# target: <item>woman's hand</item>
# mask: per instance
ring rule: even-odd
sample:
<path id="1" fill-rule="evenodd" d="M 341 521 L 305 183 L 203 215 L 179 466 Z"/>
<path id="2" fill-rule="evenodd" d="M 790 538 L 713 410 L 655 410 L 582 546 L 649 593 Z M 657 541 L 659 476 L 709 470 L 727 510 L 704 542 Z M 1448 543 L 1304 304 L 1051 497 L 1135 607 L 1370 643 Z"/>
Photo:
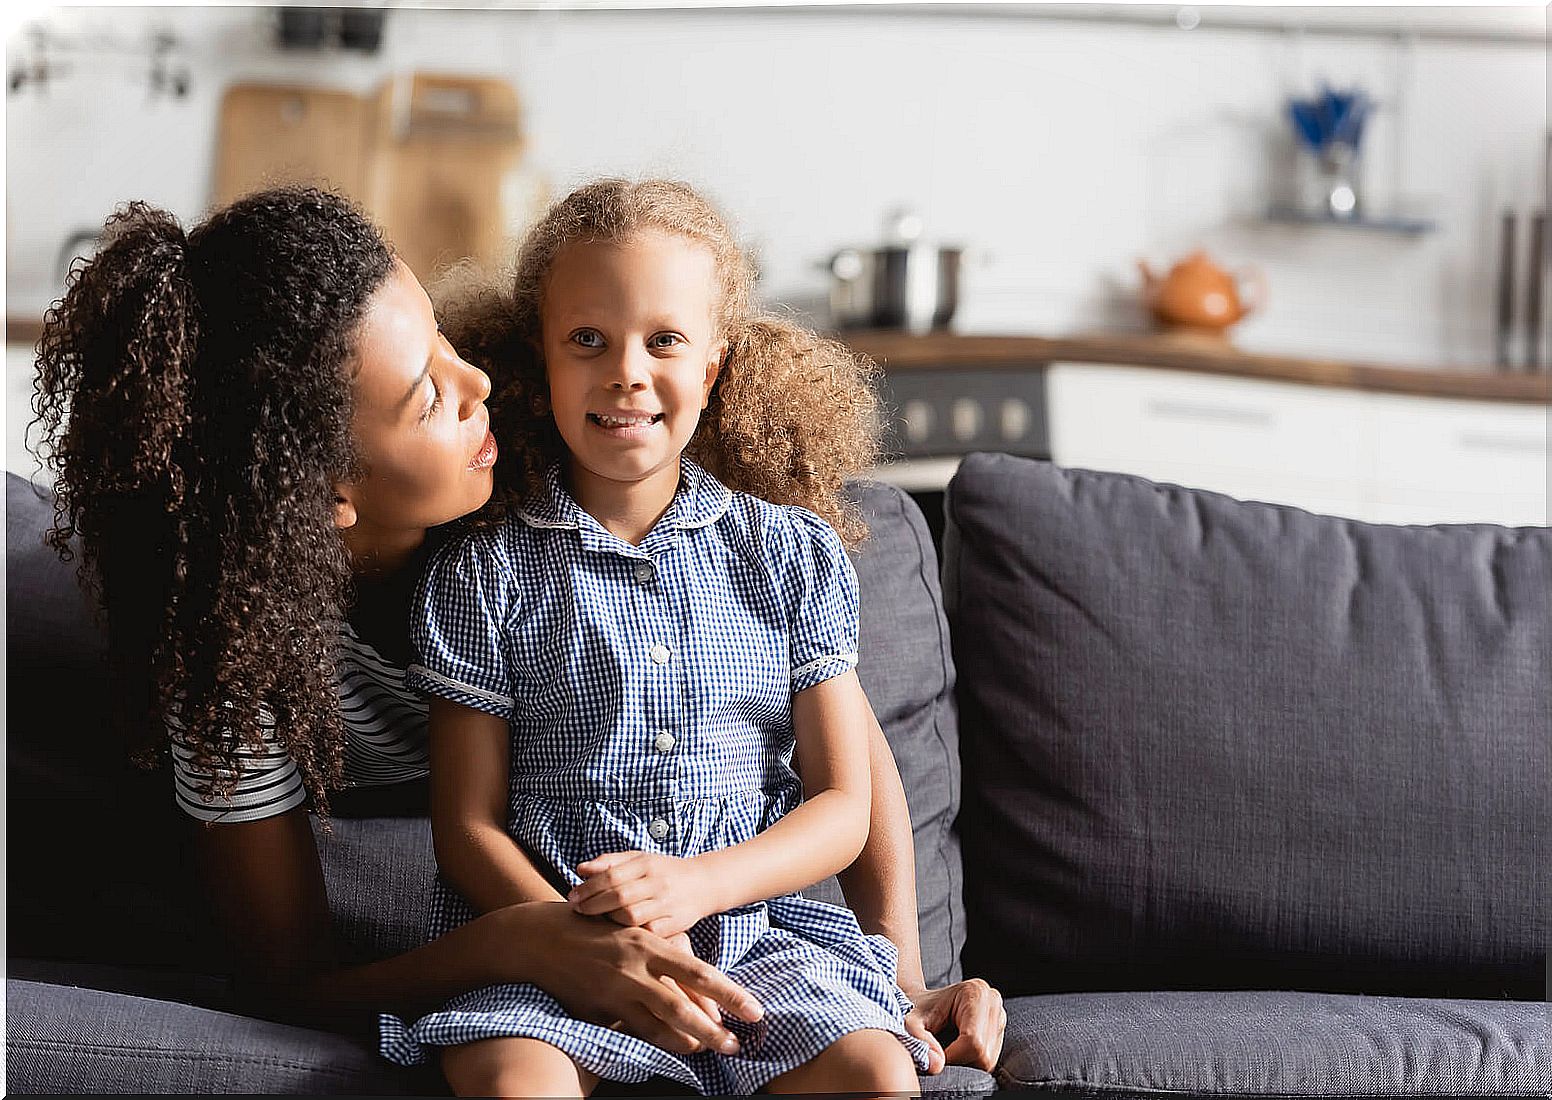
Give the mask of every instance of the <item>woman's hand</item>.
<path id="1" fill-rule="evenodd" d="M 685 989 L 674 982 L 672 978 L 666 977 L 662 980 L 673 984 L 675 988 L 679 988 L 695 1004 L 702 1010 L 714 1025 L 720 1025 L 722 1019 L 720 1006 L 713 998 L 692 989 Z M 694 958 L 693 950 L 686 933 L 681 932 L 664 938 L 667 942 Z"/>
<path id="2" fill-rule="evenodd" d="M 753 995 L 689 952 L 687 939 L 669 940 L 640 928 L 622 927 L 598 918 L 580 916 L 561 903 L 530 903 L 487 915 L 482 921 L 514 914 L 506 930 L 508 946 L 515 941 L 533 953 L 534 980 L 577 1018 L 614 1027 L 673 1052 L 693 1053 L 707 1048 L 733 1054 L 738 1049 L 736 1037 L 719 1023 L 720 1011 L 752 1023 L 764 1013 Z"/>
<path id="3" fill-rule="evenodd" d="M 957 1036 L 944 1051 L 933 1037 L 931 1045 L 942 1050 L 942 1063 L 935 1054 L 928 1072 L 939 1073 L 944 1063 L 973 1066 L 991 1073 L 1000 1058 L 1007 1021 L 1001 994 L 982 979 L 974 978 L 939 989 L 910 992 L 915 1007 L 906 1020 L 907 1029 L 919 1037 L 934 1036 L 951 1025 L 958 1031 Z"/>
<path id="4" fill-rule="evenodd" d="M 606 916 L 620 925 L 643 928 L 666 939 L 687 931 L 698 921 L 716 910 L 710 907 L 710 886 L 696 860 L 638 851 L 610 852 L 577 865 L 576 873 L 584 880 L 572 889 L 566 900 L 576 913 L 593 916 Z"/>

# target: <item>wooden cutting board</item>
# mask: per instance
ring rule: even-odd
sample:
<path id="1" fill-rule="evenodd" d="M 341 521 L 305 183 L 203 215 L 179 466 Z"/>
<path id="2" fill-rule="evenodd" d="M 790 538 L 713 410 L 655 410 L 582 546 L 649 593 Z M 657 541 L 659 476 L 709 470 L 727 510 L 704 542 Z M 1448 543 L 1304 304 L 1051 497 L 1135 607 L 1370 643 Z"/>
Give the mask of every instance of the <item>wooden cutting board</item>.
<path id="1" fill-rule="evenodd" d="M 220 108 L 213 201 L 221 206 L 244 194 L 266 186 L 295 182 L 324 183 L 362 202 L 367 201 L 367 175 L 373 129 L 371 100 L 346 91 L 290 84 L 235 84 L 226 91 Z"/>
<path id="2" fill-rule="evenodd" d="M 503 80 L 415 72 L 387 80 L 381 88 L 375 102 L 375 134 L 368 203 L 382 221 L 398 253 L 422 281 L 428 281 L 460 259 L 473 258 L 489 268 L 501 263 L 514 230 L 503 204 L 503 191 L 523 150 L 519 102 L 514 89 Z"/>

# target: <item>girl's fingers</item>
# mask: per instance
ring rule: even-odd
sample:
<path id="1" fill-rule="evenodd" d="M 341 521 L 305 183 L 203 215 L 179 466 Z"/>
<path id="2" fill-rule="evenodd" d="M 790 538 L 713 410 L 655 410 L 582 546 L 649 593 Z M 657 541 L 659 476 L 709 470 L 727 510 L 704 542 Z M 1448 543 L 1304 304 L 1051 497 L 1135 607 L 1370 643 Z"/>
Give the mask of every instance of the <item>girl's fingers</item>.
<path id="1" fill-rule="evenodd" d="M 642 880 L 637 879 L 618 885 L 599 889 L 592 893 L 585 893 L 583 886 L 574 889 L 569 900 L 573 910 L 589 915 L 599 915 L 643 902 L 650 896 L 650 891 Z"/>
<path id="2" fill-rule="evenodd" d="M 642 853 L 635 851 L 620 851 L 616 852 L 605 853 L 577 865 L 576 869 L 579 875 L 584 876 L 594 874 L 618 863 L 640 856 Z"/>
<path id="3" fill-rule="evenodd" d="M 590 861 L 577 865 L 576 871 L 584 880 L 569 891 L 568 900 L 574 904 L 600 892 L 641 877 L 645 873 L 646 863 L 635 858 L 641 853 L 615 853 L 610 856 L 599 857 L 598 861 Z M 594 865 L 607 858 L 612 861 L 595 869 Z M 611 856 L 620 856 L 620 859 L 611 859 Z"/>
<path id="4" fill-rule="evenodd" d="M 640 905 L 617 908 L 601 915 L 624 927 L 638 927 L 651 932 L 647 926 L 651 920 L 656 918 L 656 913 L 646 909 Z"/>

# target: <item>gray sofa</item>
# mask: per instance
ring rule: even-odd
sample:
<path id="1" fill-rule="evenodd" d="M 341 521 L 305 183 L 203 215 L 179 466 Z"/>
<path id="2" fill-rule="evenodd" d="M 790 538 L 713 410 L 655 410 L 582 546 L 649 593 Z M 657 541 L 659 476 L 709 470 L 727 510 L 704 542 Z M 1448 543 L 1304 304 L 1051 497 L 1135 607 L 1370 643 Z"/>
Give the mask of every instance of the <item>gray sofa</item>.
<path id="1" fill-rule="evenodd" d="M 1548 842 L 1552 837 L 1552 532 L 1488 527 L 1384 528 L 1001 455 L 966 460 L 949 491 L 943 573 L 915 503 L 887 485 L 860 487 L 875 535 L 856 556 L 863 596 L 862 678 L 901 765 L 915 833 L 923 955 L 930 981 L 980 974 L 1008 995 L 1009 1033 L 996 1080 L 965 1069 L 922 1082 L 933 1090 L 981 1093 L 996 1087 L 1096 1096 L 1545 1095 L 1552 1091 L 1552 1047 L 1547 1010 Z M 64 568 L 38 542 L 49 505 L 16 478 L 8 480 L 9 812 L 7 1078 L 8 1092 L 441 1093 L 435 1072 L 406 1073 L 377 1060 L 368 1041 L 250 1018 L 231 1003 L 200 901 L 190 884 L 167 776 L 122 767 L 105 739 L 102 640 Z M 342 944 L 362 959 L 417 943 L 431 861 L 428 825 L 412 805 L 378 799 L 319 838 Z"/>

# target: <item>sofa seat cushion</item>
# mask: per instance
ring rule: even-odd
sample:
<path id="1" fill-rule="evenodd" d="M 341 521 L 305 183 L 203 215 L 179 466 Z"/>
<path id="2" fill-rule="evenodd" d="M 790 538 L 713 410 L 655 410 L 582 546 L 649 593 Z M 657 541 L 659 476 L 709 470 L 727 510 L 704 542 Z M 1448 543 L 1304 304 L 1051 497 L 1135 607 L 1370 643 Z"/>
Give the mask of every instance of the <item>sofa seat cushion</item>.
<path id="1" fill-rule="evenodd" d="M 447 1095 L 446 1086 L 434 1065 L 405 1070 L 382 1059 L 367 1039 L 262 1020 L 184 1002 L 185 994 L 208 995 L 204 979 L 186 985 L 173 975 L 39 964 L 21 968 L 44 980 L 6 978 L 6 1085 L 9 1094 L 154 1094 Z M 941 1075 L 920 1078 L 922 1093 L 945 1096 L 990 1094 L 997 1086 L 990 1074 L 965 1067 L 948 1067 Z M 607 1084 L 594 1095 L 688 1095 L 678 1083 L 658 1078 L 636 1086 Z M 157 995 L 134 995 L 115 990 L 137 987 Z"/>
<path id="2" fill-rule="evenodd" d="M 1339 519 L 1118 474 L 1077 470 L 1001 455 L 972 455 L 960 467 L 948 490 L 944 593 L 954 637 L 964 770 L 965 968 L 1012 995 L 1135 989 L 1277 989 L 1478 999 L 1544 997 L 1546 948 L 1552 935 L 1552 736 L 1552 530 L 1484 525 L 1394 526 Z"/>
<path id="3" fill-rule="evenodd" d="M 1547 1004 L 1539 1002 L 1423 999 L 1287 992 L 1116 992 L 1043 995 L 1010 999 L 1007 1041 L 998 1079 L 1003 1087 L 1110 1095 L 1131 1092 L 1185 1096 L 1545 1096 L 1552 1091 L 1552 1053 Z"/>
<path id="4" fill-rule="evenodd" d="M 8 979 L 6 983 L 6 1085 L 11 1094 L 184 1094 L 257 1093 L 373 1095 L 447 1094 L 434 1066 L 415 1073 L 387 1063 L 366 1040 L 173 1002 L 67 985 Z"/>

